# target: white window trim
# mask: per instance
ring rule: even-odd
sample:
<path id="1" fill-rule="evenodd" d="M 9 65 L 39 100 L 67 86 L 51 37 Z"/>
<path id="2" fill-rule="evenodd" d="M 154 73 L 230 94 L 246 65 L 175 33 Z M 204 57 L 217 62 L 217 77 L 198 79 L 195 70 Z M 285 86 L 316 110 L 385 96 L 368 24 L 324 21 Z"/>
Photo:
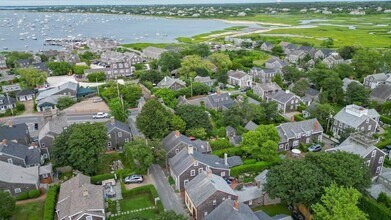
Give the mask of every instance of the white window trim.
<path id="1" fill-rule="evenodd" d="M 190 176 L 193 176 L 191 177 L 195 176 L 195 170 L 194 169 L 190 171 Z"/>
<path id="2" fill-rule="evenodd" d="M 118 137 L 122 137 L 122 132 L 118 132 Z"/>
<path id="3" fill-rule="evenodd" d="M 16 193 L 21 193 L 22 192 L 20 188 L 15 188 L 14 191 Z"/>

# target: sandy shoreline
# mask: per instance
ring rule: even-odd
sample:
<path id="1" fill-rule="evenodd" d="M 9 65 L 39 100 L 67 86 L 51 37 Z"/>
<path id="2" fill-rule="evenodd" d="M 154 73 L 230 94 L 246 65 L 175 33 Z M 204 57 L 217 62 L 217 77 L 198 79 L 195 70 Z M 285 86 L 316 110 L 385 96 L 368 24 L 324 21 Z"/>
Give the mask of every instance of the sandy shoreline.
<path id="1" fill-rule="evenodd" d="M 266 25 L 277 26 L 281 26 L 290 27 L 291 25 L 279 23 L 264 22 L 254 21 L 248 21 L 234 20 L 218 19 L 213 19 L 215 20 L 224 22 L 230 24 L 253 24 Z"/>

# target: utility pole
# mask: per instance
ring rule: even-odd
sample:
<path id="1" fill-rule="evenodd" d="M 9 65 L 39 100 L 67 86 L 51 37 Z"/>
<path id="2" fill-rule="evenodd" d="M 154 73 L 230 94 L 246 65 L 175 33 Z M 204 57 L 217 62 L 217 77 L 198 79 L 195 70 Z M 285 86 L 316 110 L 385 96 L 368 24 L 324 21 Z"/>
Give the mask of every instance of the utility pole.
<path id="1" fill-rule="evenodd" d="M 97 85 L 98 97 L 100 94 L 99 89 L 99 85 Z M 96 83 L 98 83 L 97 78 L 96 76 Z"/>
<path id="2" fill-rule="evenodd" d="M 11 103 L 10 102 L 8 91 L 6 94 L 9 106 Z M 11 105 L 12 107 L 10 108 L 12 116 L 13 114 L 14 116 L 13 107 L 12 105 Z"/>
<path id="3" fill-rule="evenodd" d="M 190 78 L 191 86 L 191 98 L 193 96 L 193 92 L 192 81 L 194 79 Z"/>

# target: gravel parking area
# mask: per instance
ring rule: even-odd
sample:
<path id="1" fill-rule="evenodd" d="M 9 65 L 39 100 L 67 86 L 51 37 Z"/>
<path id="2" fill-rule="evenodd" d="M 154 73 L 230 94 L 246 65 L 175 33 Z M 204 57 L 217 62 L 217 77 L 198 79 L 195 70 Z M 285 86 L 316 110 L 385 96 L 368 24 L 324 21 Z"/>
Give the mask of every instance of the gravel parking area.
<path id="1" fill-rule="evenodd" d="M 103 101 L 98 102 L 94 103 L 93 100 L 98 98 L 99 97 L 94 97 L 82 101 L 64 110 L 66 113 L 71 114 L 76 114 L 91 113 L 104 112 L 108 112 L 110 111 L 108 105 Z"/>
<path id="2" fill-rule="evenodd" d="M 146 185 L 153 184 L 153 182 L 150 176 L 148 175 L 143 175 L 144 180 L 143 182 L 139 184 L 137 183 L 125 184 L 126 189 L 128 190 L 142 186 Z"/>

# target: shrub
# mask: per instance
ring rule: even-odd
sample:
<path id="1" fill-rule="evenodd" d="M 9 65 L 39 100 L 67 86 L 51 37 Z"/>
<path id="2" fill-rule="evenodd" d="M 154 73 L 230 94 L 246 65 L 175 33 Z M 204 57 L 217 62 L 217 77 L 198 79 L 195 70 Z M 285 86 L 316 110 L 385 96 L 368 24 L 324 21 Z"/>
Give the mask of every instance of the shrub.
<path id="1" fill-rule="evenodd" d="M 375 200 L 366 196 L 363 196 L 359 204 L 359 208 L 367 214 L 369 215 L 369 219 L 372 220 L 387 219 L 391 219 L 391 210 L 389 209 L 384 205 L 380 203 L 379 203 Z"/>
<path id="2" fill-rule="evenodd" d="M 105 173 L 107 174 L 103 174 L 94 176 L 91 177 L 91 183 L 96 185 L 100 185 L 104 180 L 112 179 L 116 176 L 115 175 L 110 173 Z"/>
<path id="3" fill-rule="evenodd" d="M 104 72 L 97 72 L 95 73 L 91 73 L 87 75 L 87 78 L 89 82 L 96 82 L 96 81 L 100 82 L 105 80 L 106 76 Z"/>
<path id="4" fill-rule="evenodd" d="M 384 204 L 387 208 L 391 208 L 391 197 L 387 196 L 387 194 L 383 192 L 381 192 L 378 197 L 377 200 L 377 202 Z"/>
<path id="5" fill-rule="evenodd" d="M 159 199 L 157 202 L 157 208 L 159 212 L 159 213 L 164 212 L 164 208 L 162 203 Z"/>
<path id="6" fill-rule="evenodd" d="M 156 189 L 153 185 L 151 185 L 150 190 L 152 197 L 155 198 L 159 197 L 158 193 Z"/>
<path id="7" fill-rule="evenodd" d="M 231 170 L 230 175 L 234 177 L 238 177 L 240 175 L 244 173 L 257 173 L 261 172 L 266 169 L 270 167 L 274 163 L 260 161 L 254 164 L 244 164 L 240 166 L 233 167 Z"/>
<path id="8" fill-rule="evenodd" d="M 61 110 L 62 110 L 71 106 L 72 106 L 75 102 L 72 98 L 68 96 L 66 96 L 58 98 L 57 107 Z"/>
<path id="9" fill-rule="evenodd" d="M 391 125 L 391 118 L 383 115 L 381 116 L 380 117 L 380 121 L 382 121 L 384 123 Z"/>
<path id="10" fill-rule="evenodd" d="M 40 196 L 41 194 L 40 190 L 37 190 L 33 189 L 35 190 L 30 190 L 28 193 L 28 197 L 31 198 L 36 198 Z"/>
<path id="11" fill-rule="evenodd" d="M 25 105 L 23 103 L 17 102 L 16 105 L 16 110 L 19 112 L 21 112 L 25 110 Z"/>
<path id="12" fill-rule="evenodd" d="M 125 199 L 125 197 L 130 197 L 136 195 L 147 193 L 151 193 L 151 187 L 155 187 L 152 185 L 146 185 L 142 186 L 129 190 L 122 191 L 122 195 Z"/>
<path id="13" fill-rule="evenodd" d="M 294 115 L 294 120 L 297 121 L 303 121 L 304 119 L 301 115 L 297 114 L 299 115 Z"/>
<path id="14" fill-rule="evenodd" d="M 217 139 L 211 142 L 210 143 L 212 150 L 218 150 L 225 149 L 233 147 L 229 142 L 227 139 L 223 138 L 219 139 Z"/>
<path id="15" fill-rule="evenodd" d="M 52 187 L 51 185 L 46 195 L 44 210 L 44 220 L 53 220 L 54 218 L 55 209 L 57 197 L 59 190 L 60 187 L 57 185 L 53 185 Z"/>
<path id="16" fill-rule="evenodd" d="M 29 197 L 29 196 L 28 192 L 22 192 L 18 194 L 16 198 L 17 201 L 24 200 L 28 199 Z"/>
<path id="17" fill-rule="evenodd" d="M 245 92 L 247 93 L 246 94 L 247 96 L 252 98 L 260 102 L 264 101 L 259 97 L 253 93 L 253 90 L 249 90 Z"/>
<path id="18" fill-rule="evenodd" d="M 226 129 L 223 127 L 222 127 L 218 129 L 217 132 L 217 136 L 221 138 L 227 137 L 226 136 Z"/>
<path id="19" fill-rule="evenodd" d="M 248 160 L 244 160 L 243 163 L 245 165 L 251 164 L 255 164 L 257 162 L 256 159 L 246 159 Z"/>
<path id="20" fill-rule="evenodd" d="M 224 156 L 224 153 L 227 153 L 228 156 L 242 156 L 245 152 L 239 147 L 229 147 L 231 148 L 227 148 L 219 150 L 212 151 L 212 154 L 217 156 L 222 157 Z"/>

